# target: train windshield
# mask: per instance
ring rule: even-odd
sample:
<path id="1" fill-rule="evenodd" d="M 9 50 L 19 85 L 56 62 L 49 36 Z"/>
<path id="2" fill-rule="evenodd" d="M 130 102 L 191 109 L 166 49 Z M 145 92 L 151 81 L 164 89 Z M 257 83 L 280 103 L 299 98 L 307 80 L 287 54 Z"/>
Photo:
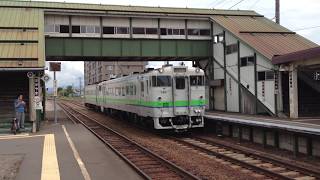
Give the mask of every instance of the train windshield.
<path id="1" fill-rule="evenodd" d="M 204 86 L 204 76 L 190 76 L 190 85 L 193 86 Z"/>
<path id="2" fill-rule="evenodd" d="M 171 76 L 152 76 L 152 86 L 155 87 L 167 87 L 171 86 Z"/>

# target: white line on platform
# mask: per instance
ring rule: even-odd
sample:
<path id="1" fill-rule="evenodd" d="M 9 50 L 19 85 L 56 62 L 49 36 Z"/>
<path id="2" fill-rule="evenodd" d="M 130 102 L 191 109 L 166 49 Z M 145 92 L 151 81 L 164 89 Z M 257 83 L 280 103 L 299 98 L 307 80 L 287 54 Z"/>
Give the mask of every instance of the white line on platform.
<path id="1" fill-rule="evenodd" d="M 81 159 L 79 154 L 76 148 L 75 147 L 75 146 L 68 133 L 65 126 L 63 124 L 62 127 L 66 136 L 70 146 L 73 152 L 75 159 L 76 159 L 79 166 L 81 170 L 83 176 L 85 180 L 91 180 L 91 178 L 85 166 L 85 165 Z"/>
<path id="2" fill-rule="evenodd" d="M 43 148 L 42 167 L 41 176 L 41 180 L 60 180 L 60 175 L 59 168 L 56 151 L 55 140 L 54 135 L 52 134 L 48 134 L 46 135 L 45 135 Z"/>

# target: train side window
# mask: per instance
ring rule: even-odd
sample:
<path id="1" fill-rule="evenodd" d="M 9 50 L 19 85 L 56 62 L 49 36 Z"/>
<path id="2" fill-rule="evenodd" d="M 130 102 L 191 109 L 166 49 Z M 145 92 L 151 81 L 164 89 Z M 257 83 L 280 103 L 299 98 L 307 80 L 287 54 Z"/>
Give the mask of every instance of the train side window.
<path id="1" fill-rule="evenodd" d="M 150 81 L 146 80 L 146 91 L 148 94 L 149 90 L 148 92 L 149 88 L 149 82 Z"/>
<path id="2" fill-rule="evenodd" d="M 144 90 L 144 82 L 141 82 L 140 86 L 141 84 L 141 91 L 143 94 Z"/>
<path id="3" fill-rule="evenodd" d="M 185 78 L 183 77 L 178 77 L 174 78 L 176 79 L 176 89 L 185 89 Z"/>
<path id="4" fill-rule="evenodd" d="M 126 95 L 125 92 L 126 94 L 125 87 L 122 87 L 122 96 L 124 96 Z"/>

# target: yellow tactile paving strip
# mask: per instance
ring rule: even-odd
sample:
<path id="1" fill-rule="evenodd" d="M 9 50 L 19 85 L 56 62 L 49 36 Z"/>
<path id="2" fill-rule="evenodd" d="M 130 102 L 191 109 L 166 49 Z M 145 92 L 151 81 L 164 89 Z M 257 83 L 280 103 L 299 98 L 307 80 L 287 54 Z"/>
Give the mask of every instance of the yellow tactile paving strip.
<path id="1" fill-rule="evenodd" d="M 55 140 L 54 135 L 52 134 L 47 134 L 45 136 L 43 148 L 42 168 L 41 176 L 41 180 L 60 180 L 60 175 L 59 168 L 56 151 Z"/>
<path id="2" fill-rule="evenodd" d="M 42 159 L 42 163 L 41 180 L 60 180 L 60 174 L 56 151 L 55 140 L 54 134 L 34 135 L 25 134 L 21 134 L 19 135 L 6 135 L 0 136 L 0 140 L 19 139 L 25 138 L 40 137 L 44 137 L 43 154 Z"/>

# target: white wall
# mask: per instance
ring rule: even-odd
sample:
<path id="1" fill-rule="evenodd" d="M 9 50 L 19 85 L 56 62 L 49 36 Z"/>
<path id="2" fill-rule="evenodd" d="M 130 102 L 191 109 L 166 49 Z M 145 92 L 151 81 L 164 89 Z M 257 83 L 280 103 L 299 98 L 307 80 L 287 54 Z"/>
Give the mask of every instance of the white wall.
<path id="1" fill-rule="evenodd" d="M 160 28 L 164 28 L 181 29 L 185 29 L 185 20 L 171 19 L 160 19 Z M 186 35 L 161 35 L 161 38 L 164 39 L 185 39 Z M 185 34 L 187 33 L 186 31 Z"/>
<path id="2" fill-rule="evenodd" d="M 247 88 L 254 96 L 255 92 L 255 88 L 254 77 L 255 75 L 254 70 L 254 66 L 252 65 L 253 66 L 248 66 L 240 67 L 240 75 L 241 83 L 244 87 L 248 87 L 246 86 L 249 85 L 249 88 Z M 254 55 L 254 51 L 246 45 L 242 43 L 240 43 L 240 58 L 243 57 L 252 56 Z"/>
<path id="3" fill-rule="evenodd" d="M 132 21 L 132 25 L 133 29 L 135 27 L 152 28 L 158 28 L 158 19 L 142 18 L 133 18 Z M 151 35 L 133 34 L 133 38 L 146 38 L 157 39 L 158 37 L 158 35 L 157 34 L 153 35 Z"/>
<path id="4" fill-rule="evenodd" d="M 239 95 L 238 86 L 237 82 L 232 79 L 227 73 L 226 79 L 226 83 L 227 101 L 227 108 L 228 112 L 239 112 Z"/>
<path id="5" fill-rule="evenodd" d="M 102 26 L 120 27 L 130 27 L 130 22 L 129 18 L 107 17 L 103 17 L 102 24 Z M 103 37 L 110 38 L 129 38 L 130 36 L 130 34 L 103 34 Z"/>
<path id="6" fill-rule="evenodd" d="M 188 20 L 187 24 L 187 28 L 190 29 L 211 29 L 211 23 L 210 21 L 202 20 Z M 211 37 L 209 36 L 196 36 L 188 35 L 188 39 L 211 39 Z"/>
<path id="7" fill-rule="evenodd" d="M 275 109 L 274 86 L 274 80 L 267 80 L 265 81 L 258 81 L 257 83 L 257 87 L 258 99 L 267 107 L 274 113 L 275 113 Z M 274 69 L 274 67 L 271 63 L 271 61 L 267 59 L 260 55 L 257 55 L 257 72 L 262 71 L 269 71 Z M 265 92 L 263 97 L 262 89 L 263 85 L 262 84 L 264 83 Z"/>
<path id="8" fill-rule="evenodd" d="M 227 74 L 226 82 L 227 98 L 227 110 L 231 112 L 239 112 L 239 97 L 238 84 L 235 80 L 231 78 L 231 76 Z M 234 78 L 238 79 L 238 52 L 234 52 L 234 53 L 226 55 L 226 66 L 227 72 L 231 74 Z M 237 40 L 233 35 L 226 31 L 225 36 L 226 45 L 237 44 Z"/>
<path id="9" fill-rule="evenodd" d="M 99 17 L 95 17 L 77 16 L 72 16 L 71 21 L 72 25 L 78 25 L 83 26 L 81 25 L 90 26 L 99 26 L 100 28 L 100 21 Z M 75 37 L 100 37 L 100 33 L 73 33 L 72 36 Z"/>
<path id="10" fill-rule="evenodd" d="M 45 25 L 69 25 L 69 18 L 68 16 L 56 15 L 45 15 Z M 67 33 L 51 32 L 46 32 L 45 35 L 53 36 L 58 37 L 67 37 L 70 35 Z"/>

